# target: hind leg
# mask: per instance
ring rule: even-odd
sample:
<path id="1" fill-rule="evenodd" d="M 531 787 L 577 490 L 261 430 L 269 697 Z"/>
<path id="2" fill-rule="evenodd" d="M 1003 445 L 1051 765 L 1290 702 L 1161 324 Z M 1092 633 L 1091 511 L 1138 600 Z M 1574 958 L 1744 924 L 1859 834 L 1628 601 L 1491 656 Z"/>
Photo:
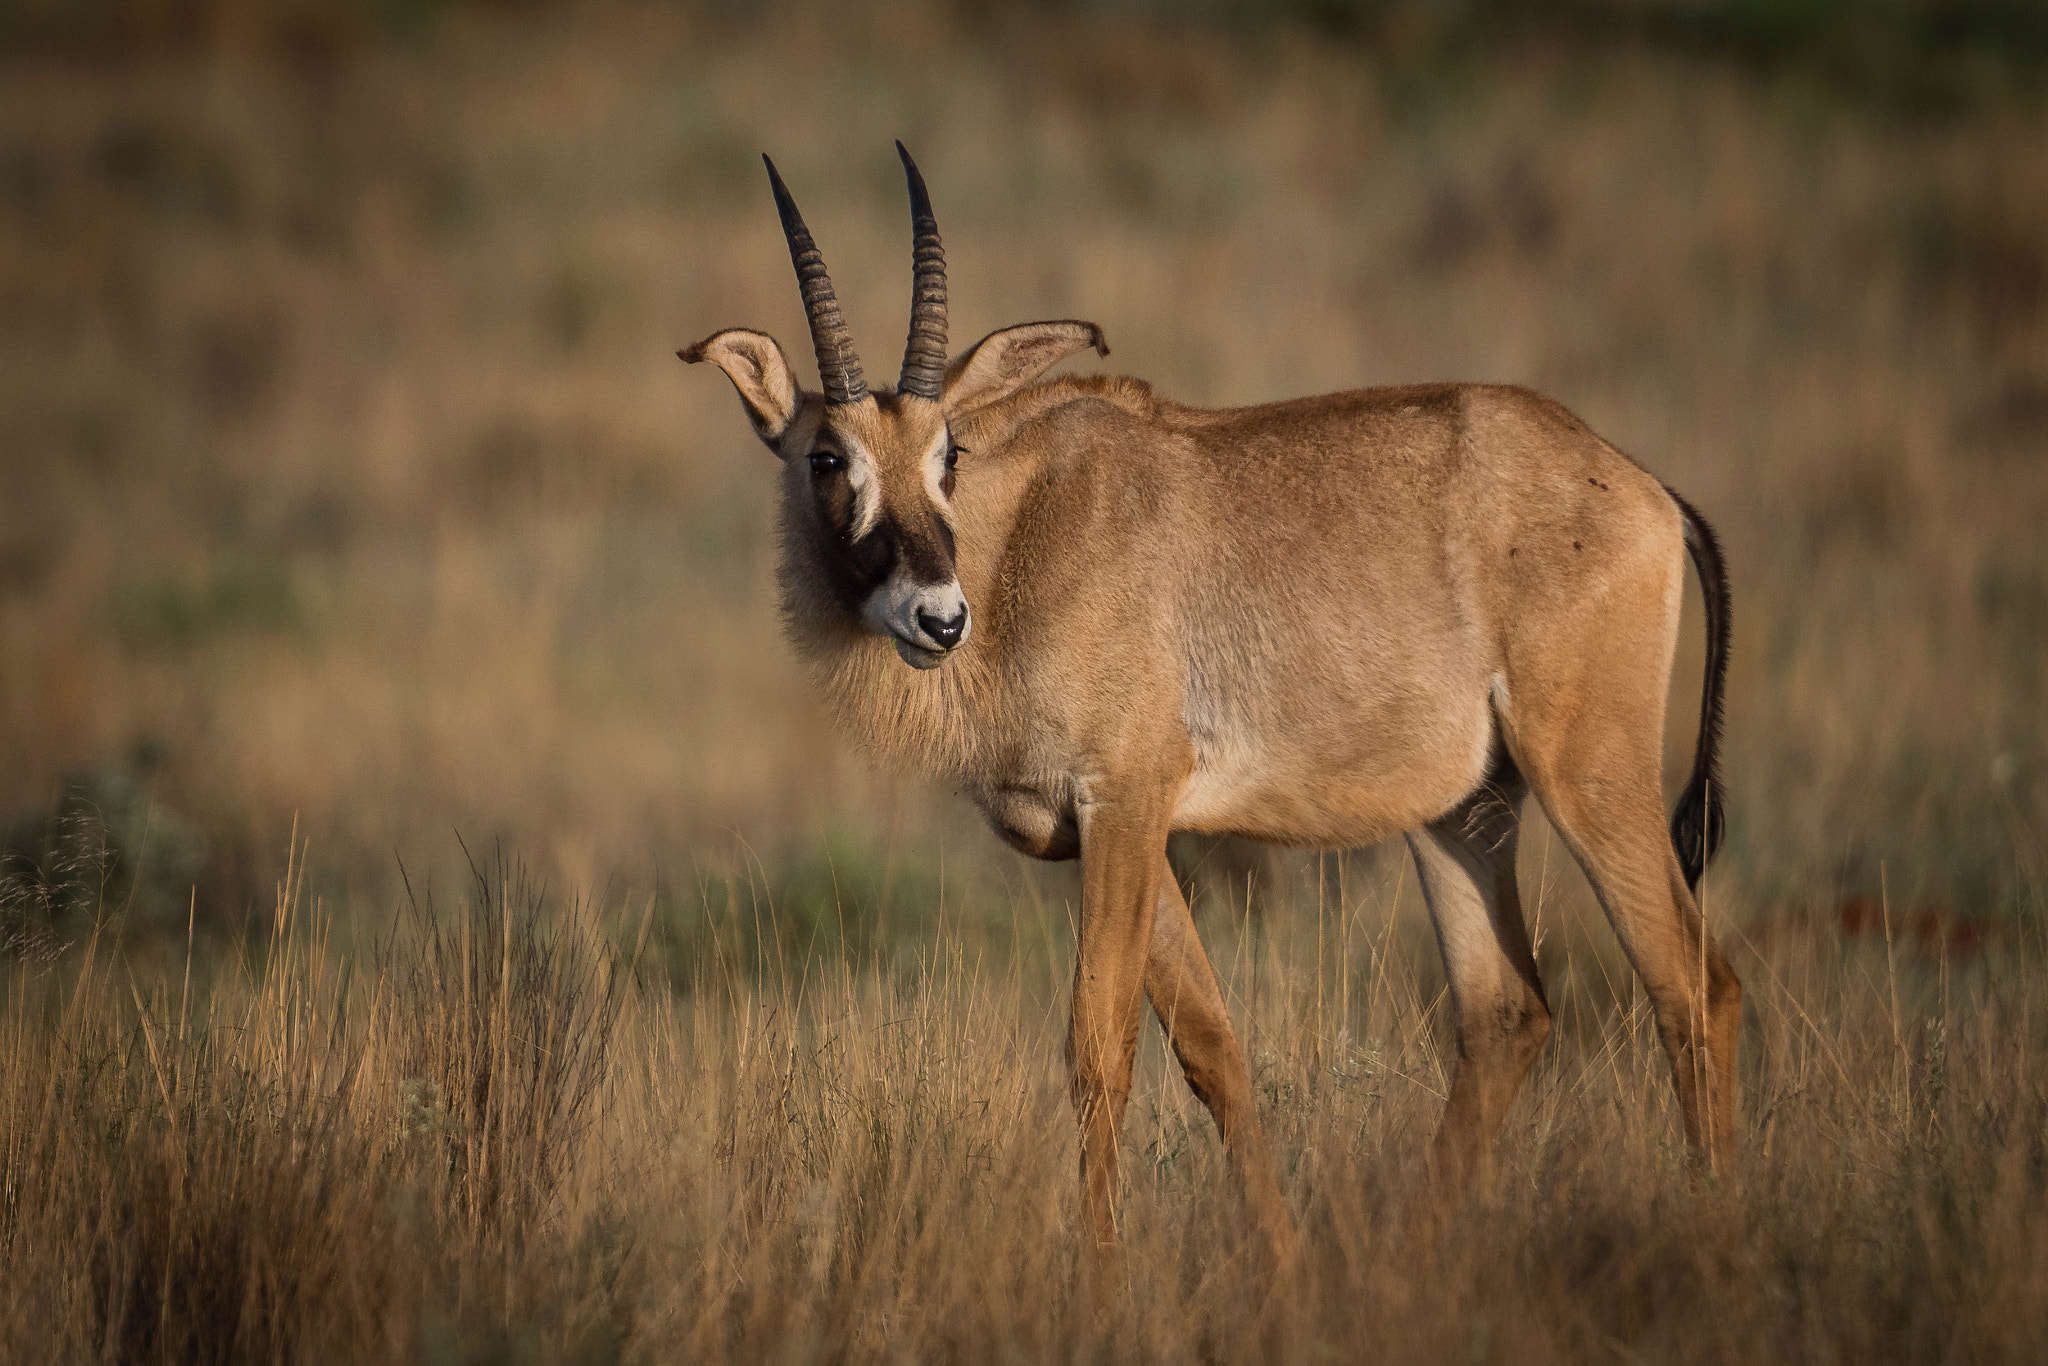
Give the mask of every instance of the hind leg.
<path id="1" fill-rule="evenodd" d="M 1531 581 L 1550 595 L 1537 600 L 1551 608 L 1518 616 L 1506 636 L 1505 671 L 1495 676 L 1495 703 L 1504 743 L 1552 822 L 1582 867 L 1650 999 L 1659 1034 L 1671 1064 L 1688 1140 L 1695 1152 L 1717 1167 L 1731 1157 L 1736 1115 L 1735 1069 L 1742 996 L 1735 974 L 1707 933 L 1667 830 L 1661 779 L 1666 697 L 1680 622 L 1686 549 L 1683 516 L 1661 490 L 1632 501 L 1618 482 L 1606 518 L 1568 560 L 1532 558 Z"/>
<path id="2" fill-rule="evenodd" d="M 1605 743 L 1568 742 L 1542 761 L 1525 761 L 1536 796 L 1582 866 L 1651 1002 L 1660 1039 L 1671 1064 L 1688 1144 L 1711 1165 L 1719 1168 L 1731 1156 L 1736 1114 L 1735 1068 L 1741 1017 L 1741 989 L 1737 977 L 1708 932 L 1684 877 L 1666 828 L 1656 752 L 1650 743 L 1627 744 L 1625 737 Z"/>
<path id="3" fill-rule="evenodd" d="M 1441 1197 L 1453 1197 L 1469 1184 L 1550 1030 L 1550 1015 L 1538 976 L 1519 902 L 1515 870 L 1519 807 L 1526 790 L 1519 772 L 1503 757 L 1482 787 L 1453 811 L 1408 838 L 1442 955 L 1457 1020 L 1457 1063 L 1444 1115 L 1430 1150 L 1432 1183 Z"/>

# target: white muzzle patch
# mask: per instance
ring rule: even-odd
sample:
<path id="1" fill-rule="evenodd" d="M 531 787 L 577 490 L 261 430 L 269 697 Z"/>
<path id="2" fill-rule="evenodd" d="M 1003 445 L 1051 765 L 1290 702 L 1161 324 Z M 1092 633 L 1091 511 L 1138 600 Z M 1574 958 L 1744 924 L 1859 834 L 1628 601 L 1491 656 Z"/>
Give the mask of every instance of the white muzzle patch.
<path id="1" fill-rule="evenodd" d="M 918 669 L 936 668 L 950 652 L 967 643 L 972 623 L 966 599 L 957 579 L 941 584 L 920 584 L 898 571 L 873 592 L 862 606 L 861 615 L 870 629 L 893 639 L 900 658 Z M 951 634 L 956 622 L 958 634 Z"/>

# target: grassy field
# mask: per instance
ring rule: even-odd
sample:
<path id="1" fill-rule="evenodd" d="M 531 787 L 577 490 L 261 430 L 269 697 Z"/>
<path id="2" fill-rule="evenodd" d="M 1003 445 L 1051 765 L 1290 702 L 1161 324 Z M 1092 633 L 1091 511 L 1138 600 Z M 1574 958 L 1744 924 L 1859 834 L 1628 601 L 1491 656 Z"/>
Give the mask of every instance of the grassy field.
<path id="1" fill-rule="evenodd" d="M 1421 1149 L 1447 1085 L 1448 1027 L 1414 930 L 1414 885 L 1364 869 L 1264 942 L 1211 933 L 1241 1015 L 1286 1191 L 1307 1235 L 1299 1276 L 1266 1287 L 1209 1124 L 1148 1034 L 1130 1115 L 1124 1221 L 1132 1291 L 1100 1324 L 1075 1303 L 1071 1125 L 1060 1064 L 1064 953 L 994 952 L 976 927 L 950 922 L 895 957 L 769 953 L 739 917 L 720 919 L 688 979 L 652 969 L 650 917 L 546 902 L 518 870 L 487 863 L 460 905 L 410 908 L 381 948 L 351 955 L 293 879 L 252 956 L 150 975 L 104 937 L 72 950 L 65 968 L 12 974 L 0 1036 L 0 1350 L 12 1359 L 827 1360 L 2033 1360 L 2048 1337 L 2048 1079 L 2037 941 L 1958 963 L 1898 935 L 1846 944 L 1825 924 L 1740 954 L 1751 1003 L 1743 1148 L 1722 1181 L 1689 1170 L 1647 1008 L 1553 927 L 1549 981 L 1562 1024 L 1502 1138 L 1494 1179 L 1428 1244 L 1403 1231 Z M 1047 944 L 1064 937 L 1065 908 L 1022 898 L 1006 909 Z"/>
<path id="2" fill-rule="evenodd" d="M 1430 5 L 1036 8 L 989 16 L 925 2 L 741 17 L 650 5 L 40 4 L 0 3 L 0 1235 L 0 1353 L 12 1358 L 579 1359 L 2037 1359 L 2048 1335 L 2048 536 L 2048 107 L 2019 66 L 1963 44 L 1901 56 L 1870 37 L 1666 42 L 1659 24 L 1429 28 Z M 1072 871 L 1017 860 L 945 792 L 876 773 L 834 737 L 778 634 L 766 464 L 723 384 L 671 354 L 721 325 L 765 326 L 801 352 L 802 319 L 757 157 L 773 152 L 818 234 L 858 338 L 888 355 L 903 329 L 909 249 L 893 137 L 917 152 L 947 237 L 957 340 L 1030 317 L 1099 321 L 1123 369 L 1191 402 L 1239 403 L 1383 381 L 1521 381 L 1551 392 L 1699 505 L 1727 539 L 1736 600 L 1728 768 L 1731 833 L 1706 902 L 1748 988 L 1743 1151 L 1724 1182 L 1689 1175 L 1646 1007 L 1560 843 L 1524 839 L 1524 882 L 1559 1027 L 1503 1137 L 1496 1176 L 1429 1249 L 1398 1233 L 1448 1073 L 1452 1022 L 1412 872 L 1398 849 L 1248 858 L 1230 848 L 1183 851 L 1309 1249 L 1299 1282 L 1261 1291 L 1212 1130 L 1147 1029 L 1128 1135 L 1132 1296 L 1097 1333 L 1071 1302 L 1075 1156 L 1060 1060 L 1076 898 Z M 1700 641 L 1689 616 L 1670 721 L 1673 781 L 1690 739 Z"/>

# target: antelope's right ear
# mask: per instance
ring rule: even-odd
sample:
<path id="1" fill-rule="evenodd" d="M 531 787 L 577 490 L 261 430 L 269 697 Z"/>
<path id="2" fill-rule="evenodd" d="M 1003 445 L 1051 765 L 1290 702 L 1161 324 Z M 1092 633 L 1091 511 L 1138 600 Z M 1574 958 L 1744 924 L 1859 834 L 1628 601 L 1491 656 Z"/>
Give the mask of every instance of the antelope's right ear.
<path id="1" fill-rule="evenodd" d="M 734 384 L 756 433 L 773 451 L 794 420 L 798 409 L 798 394 L 786 357 L 776 341 L 766 334 L 746 329 L 727 329 L 677 353 L 685 363 L 711 362 L 718 366 Z"/>
<path id="2" fill-rule="evenodd" d="M 1060 361 L 1091 345 L 1101 357 L 1110 354 L 1101 329 L 1090 321 L 1062 320 L 1023 324 L 994 332 L 950 363 L 946 372 L 943 404 L 948 415 L 957 416 L 1002 399 L 1032 381 Z"/>

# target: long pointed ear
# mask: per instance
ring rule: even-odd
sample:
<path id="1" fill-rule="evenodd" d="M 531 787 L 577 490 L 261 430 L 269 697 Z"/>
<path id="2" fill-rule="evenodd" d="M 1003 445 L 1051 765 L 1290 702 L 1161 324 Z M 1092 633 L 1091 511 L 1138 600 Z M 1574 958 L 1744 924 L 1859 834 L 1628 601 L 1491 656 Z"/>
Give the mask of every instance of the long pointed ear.
<path id="1" fill-rule="evenodd" d="M 946 371 L 943 405 L 949 415 L 961 415 L 1010 395 L 1062 360 L 1091 345 L 1101 357 L 1110 354 L 1101 329 L 1089 321 L 1061 320 L 1023 324 L 994 332 L 950 363 Z"/>
<path id="2" fill-rule="evenodd" d="M 773 450 L 794 420 L 798 409 L 798 394 L 785 354 L 772 336 L 746 329 L 727 329 L 677 353 L 687 364 L 709 361 L 723 370 L 737 391 L 758 436 Z"/>

